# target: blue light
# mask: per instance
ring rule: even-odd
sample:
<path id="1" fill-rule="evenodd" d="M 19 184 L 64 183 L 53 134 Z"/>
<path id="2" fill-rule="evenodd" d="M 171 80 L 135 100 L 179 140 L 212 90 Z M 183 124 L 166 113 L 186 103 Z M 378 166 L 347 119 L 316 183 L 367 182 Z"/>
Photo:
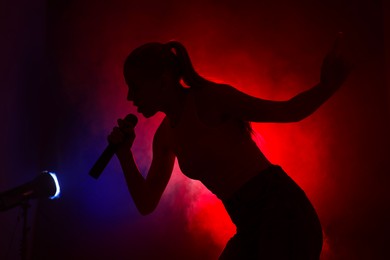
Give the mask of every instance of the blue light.
<path id="1" fill-rule="evenodd" d="M 61 192 L 60 189 L 60 187 L 58 179 L 55 173 L 50 172 L 46 172 L 50 174 L 53 179 L 54 182 L 56 187 L 56 191 L 54 195 L 49 198 L 51 199 L 55 199 L 59 197 Z"/>

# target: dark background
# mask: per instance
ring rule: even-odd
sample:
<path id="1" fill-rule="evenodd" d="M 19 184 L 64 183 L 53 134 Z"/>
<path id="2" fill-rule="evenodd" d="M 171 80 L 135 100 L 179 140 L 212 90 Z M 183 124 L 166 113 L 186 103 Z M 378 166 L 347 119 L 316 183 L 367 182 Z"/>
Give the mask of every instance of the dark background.
<path id="1" fill-rule="evenodd" d="M 173 1 L 101 1 L 6 0 L 0 3 L 0 100 L 1 132 L 0 192 L 33 179 L 41 170 L 51 170 L 58 173 L 62 186 L 62 198 L 56 201 L 42 200 L 32 202 L 30 213 L 29 255 L 34 259 L 216 259 L 233 230 L 220 204 L 200 184 L 191 182 L 181 175 L 177 168 L 157 211 L 150 216 L 141 217 L 132 203 L 115 161 L 97 182 L 87 175 L 88 170 L 105 146 L 105 137 L 118 118 L 134 110 L 125 100 L 126 89 L 121 76 L 121 66 L 128 52 L 145 42 L 177 39 L 185 44 L 199 72 L 213 80 L 227 82 L 250 94 L 271 99 L 286 99 L 316 83 L 322 58 L 331 45 L 338 31 L 345 31 L 346 41 L 345 54 L 353 66 L 352 74 L 343 88 L 313 116 L 298 124 L 285 125 L 269 124 L 254 124 L 258 142 L 272 162 L 281 164 L 304 189 L 316 208 L 323 225 L 325 241 L 322 259 L 389 259 L 388 245 L 389 223 L 389 119 L 389 1 L 369 0 L 291 1 L 285 0 L 263 1 Z M 21 234 L 20 208 L 0 213 L 0 259 L 17 259 Z M 150 161 L 150 139 L 162 115 L 158 115 L 154 120 L 139 119 L 138 138 L 134 149 L 141 171 L 146 171 Z"/>

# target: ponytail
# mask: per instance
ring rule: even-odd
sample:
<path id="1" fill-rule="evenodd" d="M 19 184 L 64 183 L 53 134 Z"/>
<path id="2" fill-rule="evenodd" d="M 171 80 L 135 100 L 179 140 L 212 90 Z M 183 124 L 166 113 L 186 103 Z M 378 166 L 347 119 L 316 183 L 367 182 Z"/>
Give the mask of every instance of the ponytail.
<path id="1" fill-rule="evenodd" d="M 193 66 L 187 51 L 185 47 L 179 42 L 175 41 L 171 41 L 165 44 L 169 49 L 171 51 L 173 50 L 176 56 L 181 74 L 181 76 L 185 84 L 189 86 L 194 88 L 203 86 L 203 85 L 212 83 L 198 74 L 195 70 Z"/>

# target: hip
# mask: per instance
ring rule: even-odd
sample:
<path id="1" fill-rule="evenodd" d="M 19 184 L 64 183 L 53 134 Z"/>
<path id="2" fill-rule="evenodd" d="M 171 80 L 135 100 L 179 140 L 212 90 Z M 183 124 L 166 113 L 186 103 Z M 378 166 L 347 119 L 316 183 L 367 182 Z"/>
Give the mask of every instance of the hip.
<path id="1" fill-rule="evenodd" d="M 311 224 L 320 228 L 319 220 L 314 208 L 304 192 L 284 171 L 280 166 L 272 165 L 258 174 L 240 188 L 233 196 L 228 199 L 223 201 L 225 207 L 233 222 L 237 227 L 238 231 L 250 229 L 252 230 L 257 227 L 261 227 L 263 223 L 274 222 L 293 221 L 294 223 Z"/>

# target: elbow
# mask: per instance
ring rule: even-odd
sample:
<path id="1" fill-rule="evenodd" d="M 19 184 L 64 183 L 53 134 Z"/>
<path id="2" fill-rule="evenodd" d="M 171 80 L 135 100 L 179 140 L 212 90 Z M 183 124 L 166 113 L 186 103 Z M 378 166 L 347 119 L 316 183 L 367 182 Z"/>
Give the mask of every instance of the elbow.
<path id="1" fill-rule="evenodd" d="M 139 212 L 142 216 L 146 216 L 152 213 L 154 210 L 153 208 L 143 207 L 137 207 L 137 208 Z"/>
<path id="2" fill-rule="evenodd" d="M 293 123 L 300 122 L 311 115 L 313 111 L 301 110 L 296 111 L 292 110 L 291 113 L 288 114 L 286 120 L 287 118 L 286 122 L 291 122 Z"/>
<path id="3" fill-rule="evenodd" d="M 289 122 L 294 123 L 300 122 L 301 121 L 307 117 L 307 116 L 300 115 L 296 115 L 296 116 L 291 117 L 289 121 Z"/>
<path id="4" fill-rule="evenodd" d="M 139 212 L 142 216 L 146 216 L 150 214 L 156 209 L 157 205 L 157 203 L 149 202 L 148 203 L 144 203 L 141 205 L 136 205 Z"/>
<path id="5" fill-rule="evenodd" d="M 316 110 L 313 108 L 295 99 L 291 99 L 288 103 L 284 110 L 284 116 L 285 122 L 293 122 L 291 123 L 299 122 L 308 117 Z"/>
<path id="6" fill-rule="evenodd" d="M 143 209 L 138 208 L 139 213 L 143 216 L 146 216 L 150 214 L 155 210 L 153 209 L 145 209 L 141 208 Z"/>

